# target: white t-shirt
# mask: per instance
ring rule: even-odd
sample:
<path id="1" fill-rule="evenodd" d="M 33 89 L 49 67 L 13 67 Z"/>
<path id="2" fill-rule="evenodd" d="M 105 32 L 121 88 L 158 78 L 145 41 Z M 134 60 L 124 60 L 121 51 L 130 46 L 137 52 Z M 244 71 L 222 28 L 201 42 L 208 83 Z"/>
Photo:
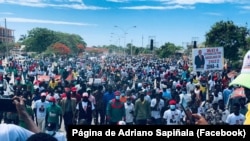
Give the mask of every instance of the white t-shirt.
<path id="1" fill-rule="evenodd" d="M 46 131 L 45 133 L 52 135 L 53 137 L 57 139 L 57 141 L 66 141 L 66 137 L 65 134 L 64 134 L 61 132 L 55 132 L 55 133 L 53 136 L 54 131 Z"/>
<path id="2" fill-rule="evenodd" d="M 181 94 L 179 95 L 180 99 L 179 104 L 183 104 L 184 107 L 186 107 L 188 103 L 192 100 L 191 95 L 192 94 L 187 94 L 189 93 L 185 94 Z"/>
<path id="3" fill-rule="evenodd" d="M 157 119 L 161 118 L 161 114 L 160 116 L 161 110 L 164 106 L 164 102 L 161 98 L 160 101 L 158 105 L 157 110 L 152 110 L 151 113 L 151 117 L 155 117 L 153 118 Z M 156 98 L 155 98 L 151 100 L 151 106 L 150 104 L 151 108 L 155 107 L 156 103 Z"/>
<path id="4" fill-rule="evenodd" d="M 12 124 L 0 124 L 0 140 L 3 141 L 26 141 L 30 136 L 34 134 L 34 133 L 26 129 L 16 125 Z"/>
<path id="5" fill-rule="evenodd" d="M 213 102 L 211 103 L 218 103 L 219 100 L 223 100 L 223 97 L 221 92 L 219 92 L 217 97 L 213 96 Z"/>
<path id="6" fill-rule="evenodd" d="M 230 113 L 232 114 L 229 114 L 226 120 L 226 123 L 230 125 L 243 125 L 243 124 L 245 120 L 245 116 L 243 114 L 239 114 L 237 117 L 234 113 Z"/>
<path id="7" fill-rule="evenodd" d="M 225 109 L 227 110 L 223 111 L 222 116 L 222 120 L 225 124 L 227 119 L 227 118 L 230 113 L 229 110 Z"/>
<path id="8" fill-rule="evenodd" d="M 63 133 L 59 132 L 55 132 L 57 133 L 53 136 L 59 141 L 66 141 L 66 137 Z"/>
<path id="9" fill-rule="evenodd" d="M 189 82 L 186 84 L 187 92 L 189 94 L 192 92 L 190 91 L 194 91 L 195 87 L 195 85 L 193 83 Z"/>
<path id="10" fill-rule="evenodd" d="M 128 123 L 132 123 L 134 118 L 133 116 L 134 115 L 129 112 L 134 111 L 134 105 L 132 102 L 129 106 L 127 103 L 127 102 L 124 103 L 125 109 L 125 111 L 126 121 L 124 122 Z"/>
<path id="11" fill-rule="evenodd" d="M 177 109 L 173 111 L 169 109 L 170 110 L 166 110 L 164 113 L 163 118 L 164 120 L 165 118 L 167 125 L 180 125 L 181 118 L 182 116 L 181 111 Z"/>
<path id="12" fill-rule="evenodd" d="M 42 102 L 41 100 L 37 100 L 35 103 L 34 109 L 35 108 L 36 108 L 36 112 L 37 116 L 38 119 L 45 118 L 46 114 L 46 110 L 49 106 L 51 104 L 47 101 Z"/>

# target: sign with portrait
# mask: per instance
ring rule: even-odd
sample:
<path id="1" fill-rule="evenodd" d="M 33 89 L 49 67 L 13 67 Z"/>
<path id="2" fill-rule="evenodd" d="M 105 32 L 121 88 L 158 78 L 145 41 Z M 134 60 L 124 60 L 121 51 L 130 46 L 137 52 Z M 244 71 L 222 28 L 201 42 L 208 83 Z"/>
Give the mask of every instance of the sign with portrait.
<path id="1" fill-rule="evenodd" d="M 201 71 L 218 70 L 222 70 L 223 68 L 224 63 L 223 62 L 224 55 L 224 51 L 223 47 L 212 47 L 210 48 L 198 48 L 192 49 L 192 54 L 193 70 L 196 71 Z"/>

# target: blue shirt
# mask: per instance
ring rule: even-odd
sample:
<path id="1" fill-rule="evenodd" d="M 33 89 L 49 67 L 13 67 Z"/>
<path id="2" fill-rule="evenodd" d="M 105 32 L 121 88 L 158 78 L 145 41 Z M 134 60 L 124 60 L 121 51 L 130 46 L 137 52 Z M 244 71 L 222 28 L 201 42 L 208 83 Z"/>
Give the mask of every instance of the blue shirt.
<path id="1" fill-rule="evenodd" d="M 223 92 L 223 100 L 225 105 L 229 104 L 228 103 L 229 98 L 232 93 L 232 90 L 231 90 L 227 88 L 227 90 L 226 88 Z"/>
<path id="2" fill-rule="evenodd" d="M 106 92 L 105 91 L 103 98 L 103 100 L 105 108 L 105 110 L 109 101 L 115 98 L 115 96 L 113 92 L 112 93 Z"/>

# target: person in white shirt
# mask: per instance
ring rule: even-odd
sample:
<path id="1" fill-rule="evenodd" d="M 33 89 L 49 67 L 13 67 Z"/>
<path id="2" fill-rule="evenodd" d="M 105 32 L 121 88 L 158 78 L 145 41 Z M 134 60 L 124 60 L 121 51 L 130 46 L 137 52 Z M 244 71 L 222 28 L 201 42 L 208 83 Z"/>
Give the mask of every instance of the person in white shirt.
<path id="1" fill-rule="evenodd" d="M 22 141 L 26 141 L 30 136 L 34 134 L 34 133 L 26 129 L 14 124 L 0 124 L 0 140 L 5 141 L 18 141 L 16 140 Z"/>
<path id="2" fill-rule="evenodd" d="M 217 90 L 213 93 L 212 92 L 213 98 L 212 104 L 213 103 L 218 103 L 219 100 L 223 100 L 223 97 L 221 92 Z"/>
<path id="3" fill-rule="evenodd" d="M 209 90 L 210 93 L 213 89 L 215 85 L 215 83 L 211 76 L 210 77 L 210 78 L 208 82 L 209 87 L 208 91 Z"/>
<path id="4" fill-rule="evenodd" d="M 46 110 L 50 105 L 50 103 L 44 99 L 46 99 L 46 93 L 42 92 L 44 93 L 41 93 L 41 99 L 36 101 L 35 102 L 34 106 L 35 120 L 37 124 L 37 125 L 43 133 L 44 131 L 45 133 L 45 124 Z"/>
<path id="5" fill-rule="evenodd" d="M 150 104 L 151 110 L 151 124 L 156 125 L 160 125 L 162 121 L 162 116 L 161 112 L 165 104 L 164 101 L 161 96 L 162 96 L 162 91 L 160 91 L 156 93 L 155 98 L 152 99 Z"/>
<path id="6" fill-rule="evenodd" d="M 184 108 L 186 108 L 188 104 L 192 99 L 191 97 L 191 93 L 187 93 L 186 89 L 184 88 L 182 88 L 182 93 L 179 95 L 180 99 L 179 104 L 182 104 Z"/>
<path id="7" fill-rule="evenodd" d="M 56 90 L 51 90 L 53 89 L 49 90 L 49 93 L 46 97 L 47 102 L 48 101 L 52 98 L 50 97 L 54 97 L 56 100 L 56 102 L 57 104 L 60 99 L 60 97 L 58 93 L 54 92 Z"/>
<path id="8" fill-rule="evenodd" d="M 228 116 L 226 120 L 226 124 L 233 125 L 243 125 L 245 120 L 245 116 L 244 115 L 240 113 L 240 105 L 239 103 L 235 103 L 233 106 L 233 110 L 234 112 L 228 115 Z"/>
<path id="9" fill-rule="evenodd" d="M 195 87 L 195 84 L 193 82 L 193 78 L 189 79 L 191 80 L 186 84 L 187 93 L 190 94 L 191 94 L 191 91 L 194 91 Z"/>
<path id="10" fill-rule="evenodd" d="M 181 121 L 182 115 L 180 110 L 176 108 L 176 101 L 174 100 L 170 100 L 169 103 L 170 109 L 166 110 L 163 115 L 163 119 L 165 120 L 165 124 L 168 125 L 181 125 Z"/>
<path id="11" fill-rule="evenodd" d="M 132 98 L 130 97 L 128 97 L 126 102 L 124 103 L 125 109 L 125 119 L 126 125 L 133 125 L 134 123 L 133 124 L 134 120 L 134 114 L 133 116 L 134 112 L 135 108 L 134 110 L 134 104 L 132 102 Z"/>
<path id="12" fill-rule="evenodd" d="M 222 111 L 222 120 L 223 124 L 226 124 L 226 120 L 229 114 L 230 114 L 229 110 L 225 108 L 225 105 L 223 100 L 220 100 L 218 101 L 219 109 L 223 110 Z"/>
<path id="13" fill-rule="evenodd" d="M 56 131 L 57 129 L 57 127 L 55 123 L 48 123 L 46 129 L 45 133 L 46 133 L 52 136 L 58 140 L 56 141 L 66 141 L 66 137 L 65 134 L 64 134 L 61 132 Z"/>
<path id="14" fill-rule="evenodd" d="M 37 141 L 37 138 L 34 137 L 41 133 L 41 131 L 36 125 L 32 118 L 31 118 L 26 110 L 24 99 L 25 98 L 19 97 L 15 97 L 14 102 L 15 103 L 18 114 L 24 121 L 27 126 L 27 129 L 24 128 L 20 126 L 12 124 L 0 124 L 0 140 L 3 141 L 32 141 L 32 139 L 36 139 Z M 49 135 L 44 133 L 43 135 L 39 136 L 40 138 L 38 139 L 43 140 L 45 137 L 46 139 L 46 141 L 55 141 L 57 140 L 53 137 Z"/>

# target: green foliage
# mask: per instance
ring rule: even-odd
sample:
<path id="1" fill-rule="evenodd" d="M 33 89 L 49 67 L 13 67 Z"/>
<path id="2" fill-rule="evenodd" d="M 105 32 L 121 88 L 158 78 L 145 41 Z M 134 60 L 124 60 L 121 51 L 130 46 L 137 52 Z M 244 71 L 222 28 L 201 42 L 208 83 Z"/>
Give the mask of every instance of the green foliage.
<path id="1" fill-rule="evenodd" d="M 224 47 L 224 57 L 227 59 L 234 61 L 238 60 L 240 55 L 238 54 L 240 49 L 245 49 L 247 46 L 246 38 L 249 33 L 249 30 L 245 27 L 241 27 L 236 25 L 231 21 L 221 21 L 214 24 L 211 29 L 207 34 L 206 32 L 206 43 L 205 41 L 206 46 L 211 47 Z"/>
<path id="2" fill-rule="evenodd" d="M 182 47 L 176 46 L 172 43 L 168 43 L 170 42 L 166 43 L 160 47 L 160 48 L 156 50 L 156 54 L 161 58 L 164 58 L 169 57 L 175 54 L 177 50 L 178 51 L 182 49 Z"/>
<path id="3" fill-rule="evenodd" d="M 86 44 L 83 40 L 81 36 L 75 34 L 71 34 L 50 30 L 46 28 L 35 28 L 29 31 L 28 30 L 28 35 L 22 35 L 20 39 L 18 40 L 24 45 L 26 45 L 26 51 L 29 51 L 41 53 L 45 51 L 50 47 L 57 42 L 63 43 L 64 44 L 69 47 L 73 54 L 76 54 L 78 50 L 77 51 L 77 46 L 78 44 L 82 44 L 86 46 Z"/>

